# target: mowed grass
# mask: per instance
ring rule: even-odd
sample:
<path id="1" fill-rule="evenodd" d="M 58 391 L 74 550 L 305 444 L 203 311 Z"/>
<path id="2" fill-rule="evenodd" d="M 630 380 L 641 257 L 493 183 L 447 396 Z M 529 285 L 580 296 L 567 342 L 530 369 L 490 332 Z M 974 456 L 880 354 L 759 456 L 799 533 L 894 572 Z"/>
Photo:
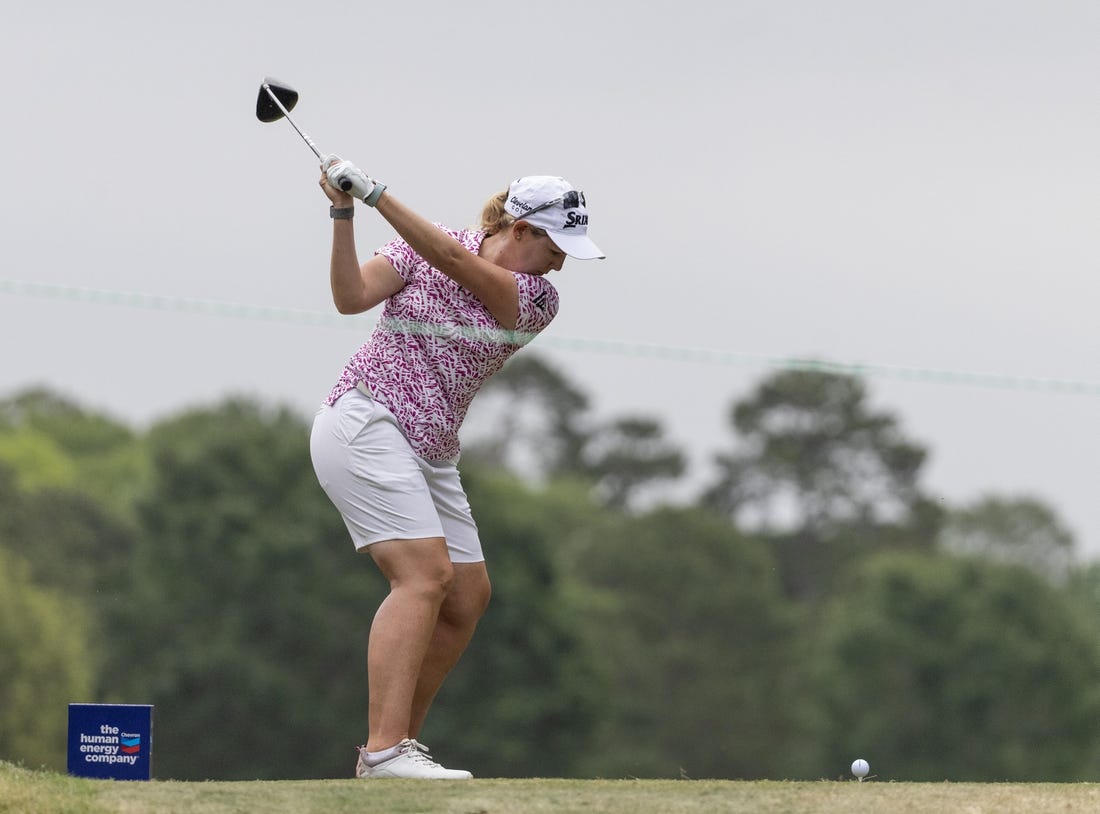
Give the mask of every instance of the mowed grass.
<path id="1" fill-rule="evenodd" d="M 1031 814 L 1100 811 L 1100 784 L 1032 784 L 912 783 L 835 781 L 801 782 L 776 781 L 488 779 L 454 782 L 329 780 L 323 781 L 181 782 L 172 781 L 124 782 L 88 780 L 49 772 L 28 771 L 0 761 L 0 812 L 27 814 L 141 814 L 183 812 L 202 814 L 254 814 L 258 812 L 291 812 L 298 814 L 696 814 L 889 814 L 908 812 L 939 814 Z"/>

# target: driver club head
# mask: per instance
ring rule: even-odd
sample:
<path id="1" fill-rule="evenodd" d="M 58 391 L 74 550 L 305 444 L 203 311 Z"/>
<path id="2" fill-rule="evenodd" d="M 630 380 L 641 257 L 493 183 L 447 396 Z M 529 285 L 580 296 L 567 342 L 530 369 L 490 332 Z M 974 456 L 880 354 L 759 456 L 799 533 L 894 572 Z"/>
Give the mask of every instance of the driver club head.
<path id="1" fill-rule="evenodd" d="M 298 133 L 313 152 L 317 158 L 323 160 L 323 154 L 314 142 L 294 121 L 288 113 L 297 103 L 299 96 L 298 92 L 285 83 L 267 76 L 261 85 L 257 101 L 256 110 L 257 118 L 262 122 L 271 122 L 285 118 Z"/>
<path id="2" fill-rule="evenodd" d="M 298 92 L 285 83 L 267 76 L 263 81 L 260 88 L 256 106 L 256 116 L 262 122 L 273 122 L 285 116 L 297 103 L 299 96 Z"/>

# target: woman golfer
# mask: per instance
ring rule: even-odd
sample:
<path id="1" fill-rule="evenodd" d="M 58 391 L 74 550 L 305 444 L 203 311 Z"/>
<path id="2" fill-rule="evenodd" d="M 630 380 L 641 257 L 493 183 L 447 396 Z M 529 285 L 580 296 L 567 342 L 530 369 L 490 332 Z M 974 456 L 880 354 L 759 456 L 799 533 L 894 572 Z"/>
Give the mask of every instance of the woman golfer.
<path id="1" fill-rule="evenodd" d="M 587 235 L 585 196 L 560 177 L 521 177 L 485 205 L 479 229 L 447 230 L 417 215 L 350 163 L 328 156 L 322 166 L 321 186 L 332 203 L 331 289 L 336 309 L 343 314 L 359 313 L 385 303 L 379 322 L 367 342 L 354 354 L 314 420 L 311 441 L 312 461 L 321 485 L 341 513 L 357 551 L 367 550 L 391 587 L 373 618 L 368 645 L 369 738 L 359 749 L 358 777 L 468 779 L 470 772 L 447 769 L 435 762 L 417 739 L 434 696 L 465 649 L 490 598 L 490 585 L 478 532 L 457 471 L 459 429 L 473 396 L 513 353 L 549 324 L 558 310 L 558 294 L 544 275 L 561 268 L 566 256 L 583 259 L 604 257 Z M 376 209 L 400 235 L 360 265 L 353 239 L 354 196 Z"/>

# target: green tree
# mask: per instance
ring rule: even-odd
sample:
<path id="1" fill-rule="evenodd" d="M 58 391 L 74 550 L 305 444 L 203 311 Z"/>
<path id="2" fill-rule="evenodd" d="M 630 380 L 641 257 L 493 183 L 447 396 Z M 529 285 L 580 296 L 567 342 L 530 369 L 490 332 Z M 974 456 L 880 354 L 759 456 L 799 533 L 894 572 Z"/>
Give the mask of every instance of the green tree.
<path id="1" fill-rule="evenodd" d="M 741 535 L 720 517 L 694 509 L 663 508 L 632 519 L 611 515 L 567 543 L 574 579 L 586 605 L 586 628 L 614 691 L 584 770 L 590 775 L 611 776 L 730 778 L 782 776 L 792 767 L 787 748 L 799 713 L 790 683 L 796 615 L 781 593 L 767 547 Z"/>
<path id="2" fill-rule="evenodd" d="M 596 480 L 597 492 L 607 505 L 617 509 L 627 509 L 643 489 L 651 489 L 681 476 L 686 468 L 685 455 L 664 439 L 660 424 L 657 420 L 641 417 L 625 417 L 613 421 L 605 428 L 594 433 L 585 450 L 585 470 Z"/>
<path id="3" fill-rule="evenodd" d="M 956 554 L 978 556 L 998 562 L 1019 564 L 1058 583 L 1065 581 L 1073 564 L 1075 541 L 1072 533 L 1065 528 L 1053 508 L 1040 500 L 1027 496 L 1012 498 L 989 495 L 973 503 L 948 513 L 938 542 L 943 549 Z"/>
<path id="4" fill-rule="evenodd" d="M 135 435 L 123 424 L 100 414 L 87 411 L 71 400 L 43 388 L 32 388 L 0 402 L 0 427 L 11 429 L 22 427 L 34 428 L 55 439 L 59 445 L 75 458 L 93 456 L 129 443 Z"/>
<path id="5" fill-rule="evenodd" d="M 584 470 L 582 455 L 590 431 L 586 424 L 585 414 L 589 408 L 588 398 L 561 373 L 535 353 L 525 353 L 512 358 L 504 368 L 490 379 L 471 407 L 464 428 L 464 455 L 469 460 L 502 467 L 536 482 L 564 474 L 576 474 Z"/>
<path id="6" fill-rule="evenodd" d="M 147 462 L 143 455 L 140 437 L 126 425 L 103 414 L 86 410 L 64 397 L 43 389 L 30 389 L 0 402 L 0 461 L 7 461 L 16 467 L 21 485 L 27 492 L 47 487 L 62 488 L 87 494 L 115 514 L 128 518 L 147 473 Z"/>
<path id="7" fill-rule="evenodd" d="M 1071 570 L 1067 582 L 1067 593 L 1082 604 L 1085 609 L 1100 623 L 1100 561 L 1093 560 Z"/>
<path id="8" fill-rule="evenodd" d="M 887 538 L 897 544 L 930 546 L 938 514 L 919 490 L 918 476 L 926 456 L 925 450 L 905 437 L 894 415 L 871 409 L 863 383 L 855 377 L 814 371 L 781 371 L 766 378 L 746 400 L 734 404 L 729 418 L 740 443 L 733 451 L 717 455 L 718 478 L 702 495 L 701 502 L 774 540 L 788 592 L 799 600 L 823 595 L 836 574 L 865 546 L 872 546 Z"/>
<path id="9" fill-rule="evenodd" d="M 813 732 L 820 751 L 818 771 L 825 775 L 837 773 L 839 759 L 866 756 L 883 778 L 918 781 L 1051 781 L 1096 780 L 1100 774 L 1095 762 L 1100 729 L 1100 656 L 1096 624 L 1068 597 L 1026 569 L 938 555 L 891 552 L 870 558 L 855 570 L 845 588 L 830 599 L 819 624 L 811 630 L 809 652 L 814 669 L 813 698 L 820 714 Z"/>
<path id="10" fill-rule="evenodd" d="M 130 589 L 129 559 L 135 549 L 134 529 L 85 493 L 53 487 L 29 491 L 17 485 L 15 472 L 0 462 L 0 546 L 14 555 L 28 568 L 32 582 L 43 589 L 71 599 L 80 609 L 79 629 L 97 655 L 95 680 L 89 686 L 88 701 L 115 701 L 112 652 L 121 640 L 112 629 L 112 616 L 121 616 L 125 624 L 123 609 Z"/>
<path id="11" fill-rule="evenodd" d="M 642 416 L 626 416 L 602 423 L 588 417 L 589 400 L 566 376 L 535 354 L 525 354 L 510 361 L 488 384 L 472 405 L 464 436 L 466 460 L 504 468 L 529 482 L 539 484 L 561 477 L 587 480 L 599 500 L 616 509 L 626 509 L 645 495 L 681 476 L 686 468 L 685 456 L 665 438 L 659 420 Z"/>
<path id="12" fill-rule="evenodd" d="M 17 490 L 0 490 L 0 532 L 5 534 L 7 547 L 22 557 L 31 565 L 36 582 L 78 597 L 91 604 L 96 612 L 119 600 L 119 593 L 128 590 L 129 570 L 128 561 L 135 549 L 134 528 L 117 518 L 96 501 L 84 494 L 62 489 L 47 489 L 28 494 Z"/>
<path id="13" fill-rule="evenodd" d="M 44 767 L 57 771 L 64 771 L 68 703 L 89 700 L 95 668 L 85 626 L 85 612 L 79 603 L 32 581 L 30 565 L 6 549 L 0 534 L 0 758 L 35 768 Z"/>
<path id="14" fill-rule="evenodd" d="M 84 600 L 98 622 L 101 610 L 126 589 L 125 565 L 134 547 L 133 500 L 140 486 L 143 455 L 140 440 L 126 427 L 106 417 L 82 409 L 67 399 L 36 388 L 0 403 L 0 467 L 6 463 L 15 478 L 0 493 L 0 533 L 6 533 L 7 545 L 29 562 L 36 582 Z"/>
<path id="15" fill-rule="evenodd" d="M 0 430 L 0 461 L 10 467 L 16 475 L 20 488 L 28 492 L 48 487 L 68 487 L 77 481 L 76 466 L 69 456 L 48 436 L 41 431 L 24 429 L 19 431 Z"/>
<path id="16" fill-rule="evenodd" d="M 751 511 L 767 526 L 788 525 L 805 530 L 823 530 L 840 521 L 880 521 L 904 515 L 920 495 L 916 480 L 927 453 L 903 436 L 894 415 L 869 409 L 865 385 L 856 377 L 811 371 L 781 371 L 764 380 L 749 398 L 733 406 L 730 421 L 742 444 L 738 450 L 717 456 L 721 476 L 705 496 L 709 504 L 732 515 Z"/>

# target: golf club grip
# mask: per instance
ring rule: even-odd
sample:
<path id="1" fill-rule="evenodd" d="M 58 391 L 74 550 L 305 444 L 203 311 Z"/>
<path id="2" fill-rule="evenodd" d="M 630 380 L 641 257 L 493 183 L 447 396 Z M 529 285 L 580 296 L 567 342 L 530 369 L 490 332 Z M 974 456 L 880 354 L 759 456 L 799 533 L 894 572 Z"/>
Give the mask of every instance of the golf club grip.
<path id="1" fill-rule="evenodd" d="M 339 184 L 342 191 L 346 192 L 351 190 L 354 184 L 348 179 L 342 179 Z"/>

